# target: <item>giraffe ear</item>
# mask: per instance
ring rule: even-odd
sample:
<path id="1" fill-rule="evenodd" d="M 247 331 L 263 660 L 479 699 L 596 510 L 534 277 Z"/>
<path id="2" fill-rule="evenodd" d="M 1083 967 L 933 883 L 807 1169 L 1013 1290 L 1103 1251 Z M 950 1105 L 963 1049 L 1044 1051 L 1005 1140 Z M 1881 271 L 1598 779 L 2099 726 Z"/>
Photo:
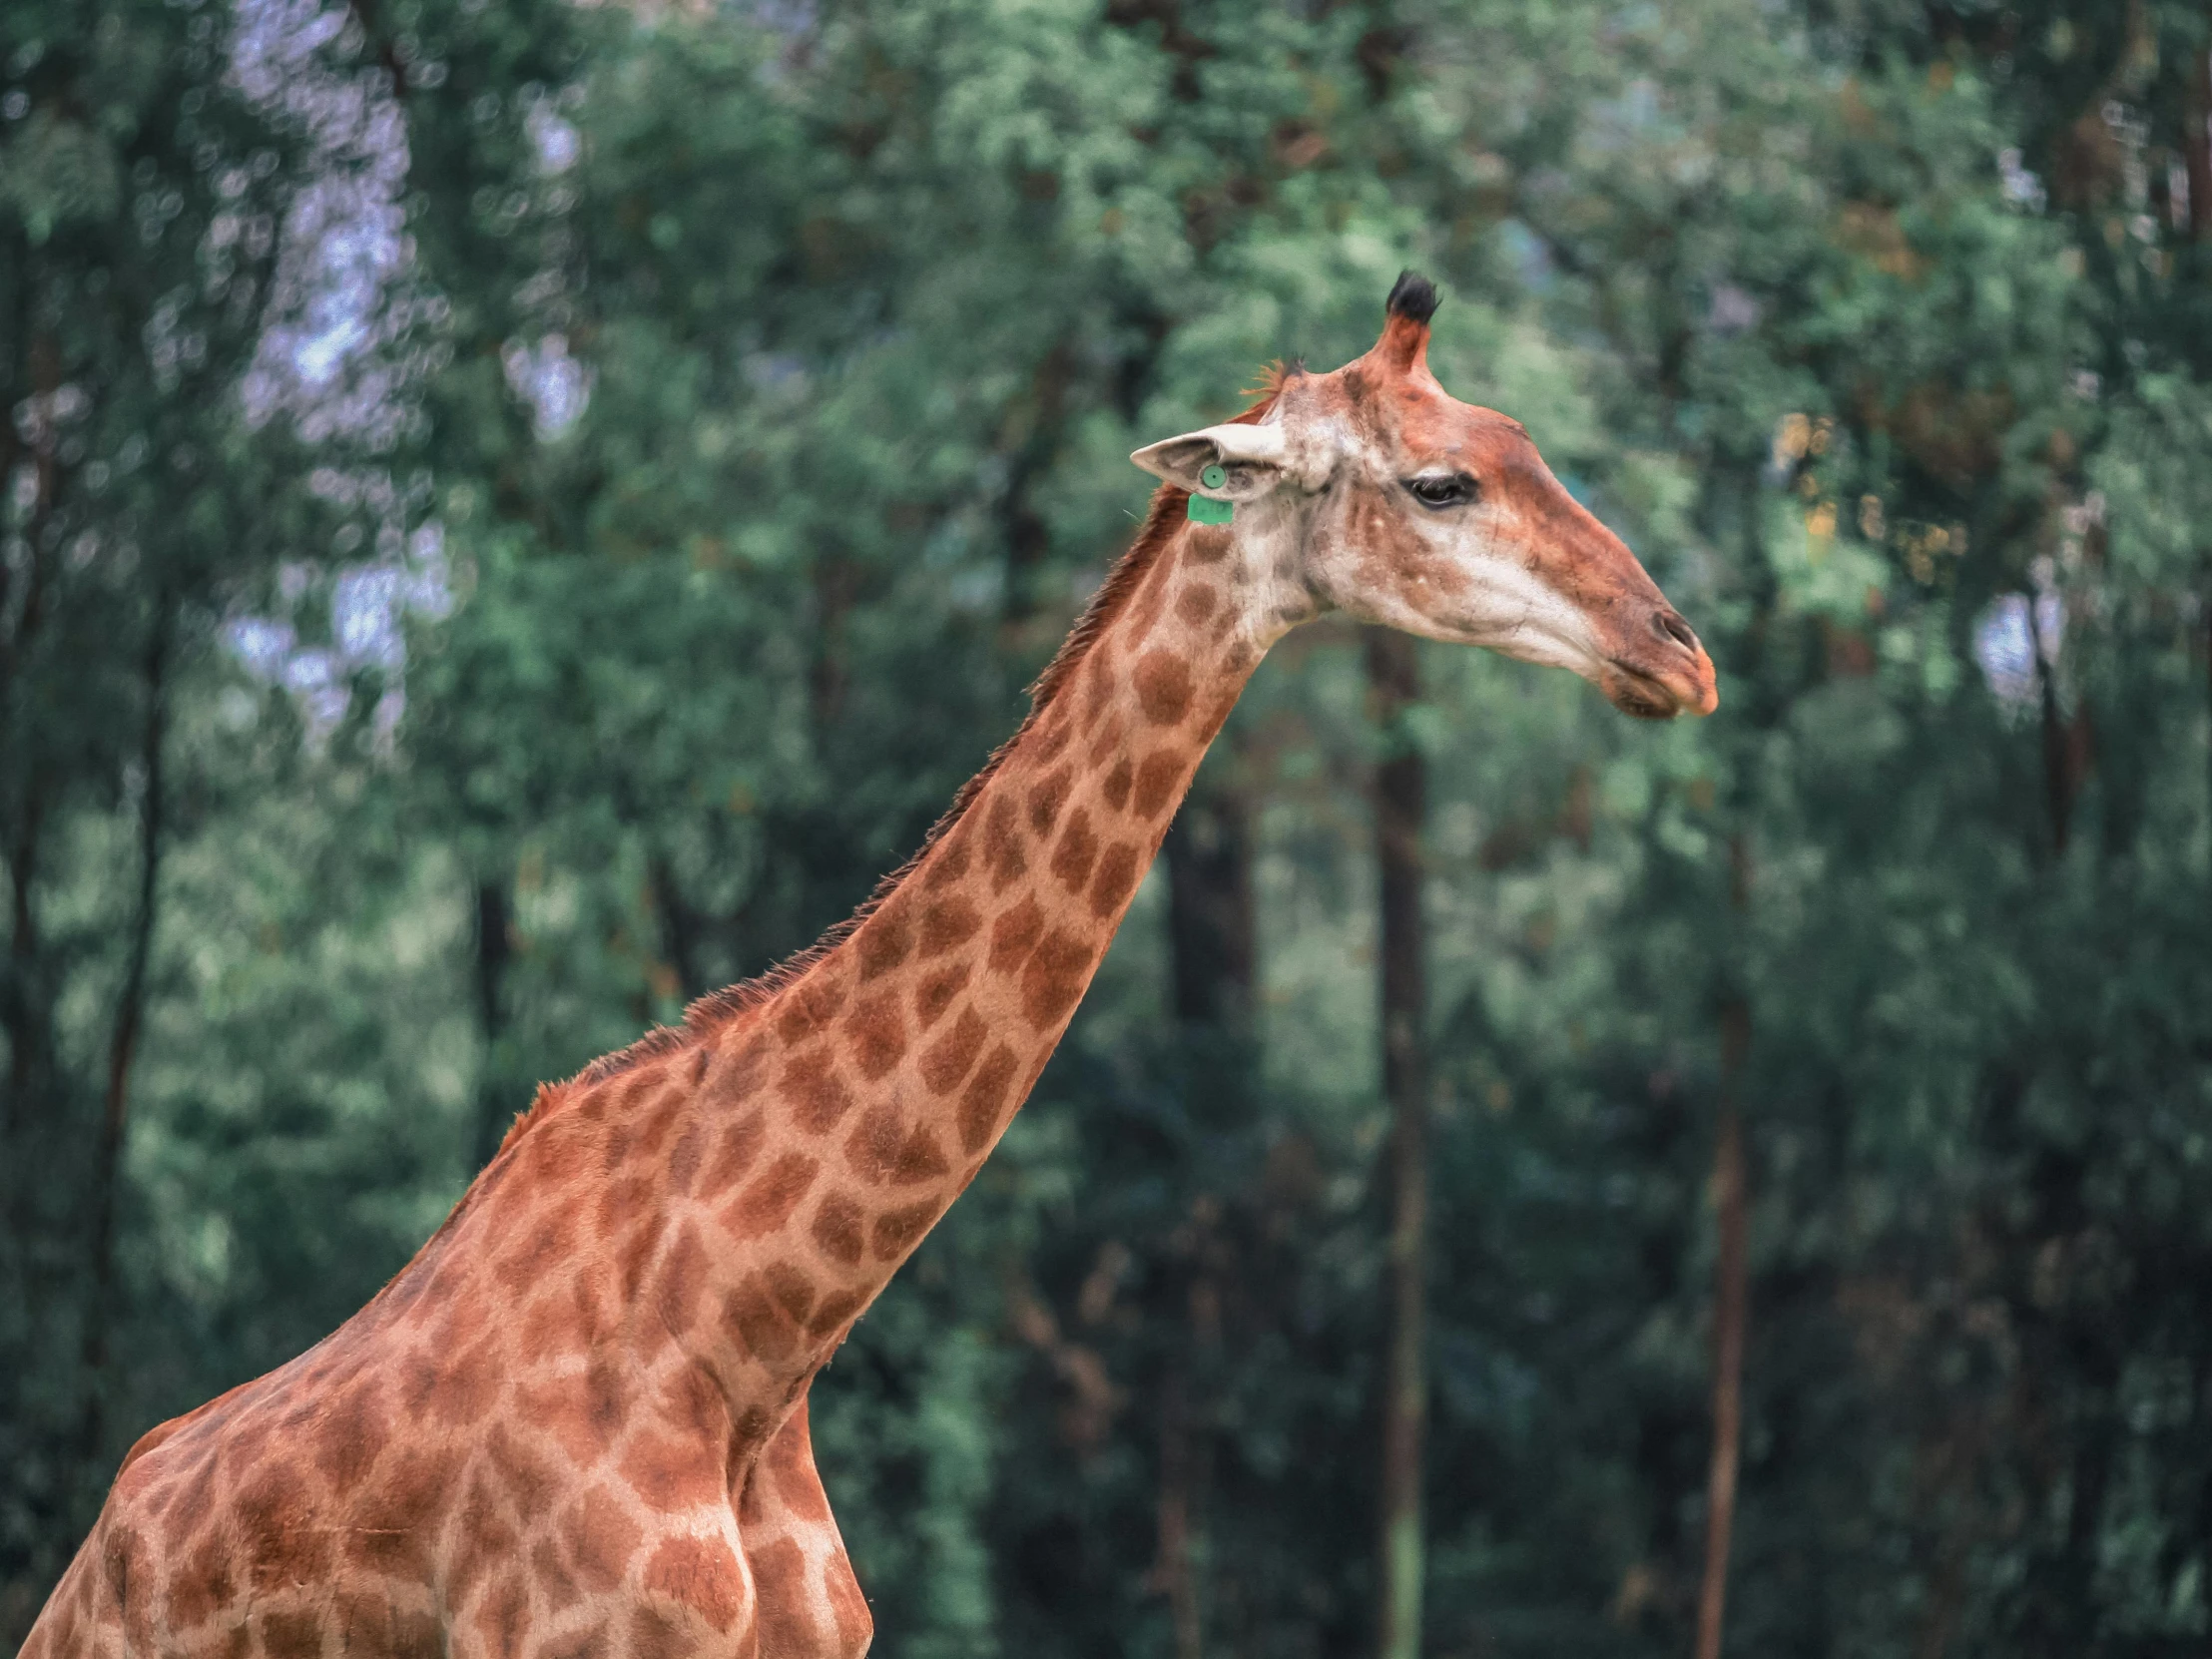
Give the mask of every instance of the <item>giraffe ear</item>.
<path id="1" fill-rule="evenodd" d="M 1208 427 L 1160 441 L 1132 453 L 1134 464 L 1185 491 L 1222 500 L 1250 502 L 1268 493 L 1282 480 L 1286 444 L 1282 427 L 1239 422 Z M 1209 485 L 1201 475 L 1215 465 L 1222 469 L 1224 482 Z"/>

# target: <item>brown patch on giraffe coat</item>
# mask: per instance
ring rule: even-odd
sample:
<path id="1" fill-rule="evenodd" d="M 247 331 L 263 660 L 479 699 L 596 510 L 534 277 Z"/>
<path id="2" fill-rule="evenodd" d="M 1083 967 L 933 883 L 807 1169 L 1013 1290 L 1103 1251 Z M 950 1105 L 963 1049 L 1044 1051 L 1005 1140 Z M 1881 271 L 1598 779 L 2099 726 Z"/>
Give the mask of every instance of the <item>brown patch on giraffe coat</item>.
<path id="1" fill-rule="evenodd" d="M 149 1651 L 153 1645 L 155 1598 L 148 1592 L 155 1581 L 154 1558 L 146 1538 L 125 1516 L 119 1515 L 108 1522 L 99 1564 L 112 1605 L 120 1608 L 124 1653 Z M 327 1552 L 327 1541 L 315 1554 L 312 1569 L 319 1572 Z"/>
<path id="2" fill-rule="evenodd" d="M 531 1623 L 529 1580 L 518 1574 L 504 1574 L 492 1579 L 473 1623 L 487 1654 L 515 1654 L 520 1652 Z M 320 1654 L 319 1641 L 308 1651 Z"/>
<path id="3" fill-rule="evenodd" d="M 970 839 L 964 823 L 955 825 L 931 850 L 921 873 L 920 884 L 924 890 L 934 890 L 964 878 L 970 865 Z"/>
<path id="4" fill-rule="evenodd" d="M 441 1659 L 445 1651 L 444 1633 L 436 1618 L 424 1610 L 401 1610 L 385 1590 L 374 1586 L 355 1589 L 341 1583 L 334 1592 L 327 1626 L 334 1635 L 336 1649 L 340 1654 L 363 1653 L 379 1655 L 379 1659 Z M 245 1632 L 234 1639 L 241 1650 L 245 1647 Z M 310 1651 L 321 1652 L 319 1639 Z"/>
<path id="5" fill-rule="evenodd" d="M 1011 973 L 1028 957 L 1043 929 L 1045 916 L 1034 896 L 1027 895 L 1003 913 L 993 925 L 988 958 L 988 967 L 995 973 Z"/>
<path id="6" fill-rule="evenodd" d="M 687 1197 L 701 1167 L 708 1131 L 699 1121 L 688 1122 L 671 1152 L 665 1170 L 666 1186 L 673 1197 Z"/>
<path id="7" fill-rule="evenodd" d="M 484 1441 L 488 1461 L 500 1480 L 503 1492 L 514 1512 L 525 1517 L 535 1517 L 549 1510 L 561 1490 L 561 1470 L 522 1441 L 504 1421 L 493 1424 Z"/>
<path id="8" fill-rule="evenodd" d="M 1184 539 L 1182 546 L 1185 561 L 1193 565 L 1206 565 L 1216 563 L 1227 557 L 1231 549 L 1232 541 L 1230 532 L 1226 528 L 1200 527 L 1193 529 Z"/>
<path id="9" fill-rule="evenodd" d="M 780 1260 L 770 1263 L 763 1271 L 763 1277 L 775 1302 L 796 1324 L 805 1325 L 816 1301 L 812 1280 L 792 1263 Z"/>
<path id="10" fill-rule="evenodd" d="M 944 1200 L 933 1199 L 887 1212 L 876 1218 L 871 1243 L 874 1256 L 881 1261 L 891 1261 L 902 1255 L 924 1235 L 945 1207 Z"/>
<path id="11" fill-rule="evenodd" d="M 437 1449 L 403 1439 L 380 1464 L 372 1489 L 355 1508 L 360 1521 L 345 1536 L 346 1553 L 358 1564 L 395 1578 L 419 1579 L 429 1572 L 433 1542 L 432 1522 L 444 1493 L 447 1469 Z"/>
<path id="12" fill-rule="evenodd" d="M 659 1196 L 657 1182 L 645 1174 L 632 1174 L 603 1187 L 593 1213 L 593 1229 L 600 1238 L 611 1240 L 637 1221 L 651 1214 Z"/>
<path id="13" fill-rule="evenodd" d="M 855 1290 L 825 1299 L 815 1312 L 809 1327 L 811 1334 L 818 1337 L 824 1336 L 848 1323 L 866 1306 L 871 1294 L 865 1290 Z"/>
<path id="14" fill-rule="evenodd" d="M 699 1442 L 719 1442 L 727 1439 L 730 1425 L 727 1403 L 711 1376 L 702 1367 L 691 1365 L 678 1369 L 659 1392 L 657 1404 L 661 1419 Z"/>
<path id="15" fill-rule="evenodd" d="M 779 1081 L 781 1089 L 792 1099 L 795 1123 L 804 1131 L 813 1134 L 829 1133 L 846 1115 L 853 1101 L 849 1090 L 836 1073 L 834 1056 L 826 1044 L 799 1055 L 788 1063 Z"/>
<path id="16" fill-rule="evenodd" d="M 1165 749 L 1150 754 L 1139 766 L 1133 798 L 1133 810 L 1137 816 L 1148 820 L 1157 817 L 1172 803 L 1187 777 L 1192 757 L 1183 750 Z"/>
<path id="17" fill-rule="evenodd" d="M 624 1651 L 627 1659 L 691 1659 L 698 1645 L 693 1631 L 653 1606 L 640 1604 L 632 1611 Z"/>
<path id="18" fill-rule="evenodd" d="M 497 1403 L 503 1387 L 501 1333 L 495 1329 L 464 1349 L 448 1354 L 438 1369 L 434 1393 L 427 1415 L 429 1419 L 451 1427 L 465 1426 L 488 1414 Z M 490 1324 L 489 1319 L 468 1322 L 471 1327 Z"/>
<path id="19" fill-rule="evenodd" d="M 1213 613 L 1219 602 L 1217 591 L 1208 583 L 1193 583 L 1186 587 L 1176 603 L 1175 610 L 1178 617 L 1185 623 L 1195 628 L 1203 624 Z"/>
<path id="20" fill-rule="evenodd" d="M 826 1034 L 842 1005 L 848 991 L 843 976 L 826 967 L 818 968 L 782 994 L 777 1021 L 777 1033 L 788 1047 L 797 1047 L 813 1036 Z"/>
<path id="21" fill-rule="evenodd" d="M 1101 796 L 1108 808 L 1117 813 L 1123 810 L 1130 796 L 1134 773 L 1128 757 L 1122 757 L 1101 785 Z"/>
<path id="22" fill-rule="evenodd" d="M 391 1435 L 391 1419 L 379 1388 L 373 1381 L 364 1379 L 329 1396 L 309 1441 L 309 1457 L 314 1468 L 338 1491 L 351 1491 L 368 1474 Z M 215 1460 L 211 1455 L 203 1461 L 199 1479 L 206 1481 L 212 1477 Z M 179 1491 L 189 1490 L 193 1482 L 179 1482 Z"/>
<path id="23" fill-rule="evenodd" d="M 581 1280 L 548 1281 L 542 1294 L 525 1307 L 518 1342 L 519 1355 L 526 1364 L 554 1357 L 588 1350 L 594 1333 L 596 1311 Z"/>
<path id="24" fill-rule="evenodd" d="M 1063 710 L 1053 709 L 1047 712 L 1033 731 L 1026 747 L 1032 764 L 1041 766 L 1050 764 L 1064 751 L 1073 735 L 1073 729 Z"/>
<path id="25" fill-rule="evenodd" d="M 845 1019 L 845 1030 L 853 1045 L 857 1068 L 864 1080 L 875 1081 L 887 1074 L 903 1055 L 908 1044 L 896 990 L 886 990 L 858 1003 Z"/>
<path id="26" fill-rule="evenodd" d="M 973 961 L 964 961 L 947 967 L 925 977 L 914 991 L 914 1004 L 919 1030 L 925 1033 L 943 1014 L 972 975 Z"/>
<path id="27" fill-rule="evenodd" d="M 925 961 L 940 955 L 964 942 L 974 934 L 981 925 L 981 916 L 975 905 L 963 896 L 949 895 L 931 903 L 923 910 L 919 927 L 918 958 Z"/>
<path id="28" fill-rule="evenodd" d="M 633 1156 L 663 1164 L 669 1143 L 686 1123 L 690 1096 L 685 1087 L 673 1087 L 656 1102 L 649 1115 L 641 1125 Z M 696 1050 L 697 1065 L 689 1068 L 694 1074 L 690 1086 L 695 1088 L 699 1077 L 712 1057 L 707 1048 Z"/>
<path id="29" fill-rule="evenodd" d="M 1010 1047 L 1001 1042 L 989 1055 L 969 1082 L 961 1097 L 958 1122 L 963 1148 L 972 1157 L 988 1142 L 998 1125 L 1007 1087 L 1017 1067 L 1017 1057 Z"/>
<path id="30" fill-rule="evenodd" d="M 561 1513 L 558 1531 L 578 1581 L 588 1592 L 601 1593 L 612 1589 L 620 1582 L 644 1535 L 622 1502 L 605 1486 L 597 1483 L 585 1491 Z"/>
<path id="31" fill-rule="evenodd" d="M 259 1620 L 263 1659 L 313 1659 L 322 1652 L 320 1621 L 315 1610 L 277 1606 L 261 1609 Z"/>
<path id="32" fill-rule="evenodd" d="M 749 1553 L 758 1592 L 758 1623 L 762 1656 L 815 1654 L 819 1647 L 818 1629 L 810 1611 L 806 1553 L 796 1539 L 784 1538 Z"/>
<path id="33" fill-rule="evenodd" d="M 796 1347 L 802 1333 L 777 1304 L 764 1280 L 757 1275 L 749 1278 L 727 1297 L 724 1308 L 724 1323 L 744 1352 L 768 1364 L 787 1359 Z"/>
<path id="34" fill-rule="evenodd" d="M 552 1120 L 545 1134 L 531 1136 L 518 1143 L 517 1160 L 528 1165 L 533 1188 L 565 1187 L 582 1178 L 588 1150 L 586 1134 L 595 1119 L 586 1113 L 600 1103 L 597 1093 L 587 1095 L 573 1114 Z"/>
<path id="35" fill-rule="evenodd" d="M 724 1495 L 724 1477 L 719 1448 L 711 1449 L 697 1438 L 649 1429 L 633 1434 L 620 1459 L 619 1470 L 624 1480 L 647 1506 L 663 1512 L 681 1511 L 713 1503 Z"/>
<path id="36" fill-rule="evenodd" d="M 739 1240 L 761 1237 L 782 1227 L 815 1182 L 821 1160 L 797 1151 L 782 1155 L 742 1193 L 723 1214 L 724 1227 Z"/>
<path id="37" fill-rule="evenodd" d="M 863 1245 L 862 1235 L 863 1215 L 857 1203 L 842 1194 L 832 1193 L 825 1198 L 818 1210 L 811 1231 L 813 1238 L 824 1254 L 831 1260 L 849 1267 L 857 1264 L 861 1257 Z"/>
<path id="38" fill-rule="evenodd" d="M 1032 833 L 1041 838 L 1049 833 L 1065 805 L 1072 780 L 1071 770 L 1063 766 L 1049 774 L 1032 787 L 1027 798 L 1027 820 Z"/>
<path id="39" fill-rule="evenodd" d="M 1149 723 L 1160 726 L 1175 726 L 1187 718 L 1193 695 L 1193 677 L 1188 663 L 1180 656 L 1163 648 L 1146 654 L 1137 664 L 1134 681 L 1140 707 Z"/>
<path id="40" fill-rule="evenodd" d="M 240 1588 L 233 1576 L 231 1541 L 217 1533 L 198 1545 L 170 1574 L 166 1590 L 166 1619 L 174 1631 L 186 1631 L 203 1623 L 232 1602 Z"/>
<path id="41" fill-rule="evenodd" d="M 919 1067 L 920 1078 L 933 1094 L 948 1094 L 971 1069 L 987 1032 L 987 1026 L 973 1008 L 965 1008 L 949 1030 L 921 1056 Z"/>
<path id="42" fill-rule="evenodd" d="M 203 1527 L 214 1512 L 218 1471 L 218 1455 L 213 1444 L 205 1447 L 174 1487 L 166 1505 L 157 1518 L 163 1524 L 179 1528 L 180 1535 L 192 1529 Z"/>
<path id="43" fill-rule="evenodd" d="M 659 1317 L 672 1335 L 681 1338 L 693 1328 L 699 1316 L 699 1303 L 712 1265 L 694 1227 L 686 1223 L 662 1265 L 653 1299 Z"/>
<path id="44" fill-rule="evenodd" d="M 514 1554 L 519 1542 L 481 1471 L 471 1476 L 464 1497 L 447 1530 L 454 1540 L 441 1589 L 450 1607 L 465 1607 L 478 1584 L 511 1575 L 497 1569 Z"/>
<path id="45" fill-rule="evenodd" d="M 700 1183 L 699 1197 L 710 1201 L 731 1189 L 749 1173 L 761 1153 L 767 1138 L 766 1116 L 760 1107 L 755 1107 L 745 1115 L 725 1126 Z"/>
<path id="46" fill-rule="evenodd" d="M 744 1609 L 745 1590 L 743 1568 L 724 1541 L 693 1536 L 667 1538 L 651 1553 L 641 1576 L 644 1586 L 691 1610 L 718 1632 L 728 1633 Z"/>
<path id="47" fill-rule="evenodd" d="M 1054 874 L 1073 892 L 1081 891 L 1089 875 L 1097 850 L 1097 837 L 1092 830 L 1087 812 L 1079 806 L 1069 816 L 1053 852 L 1050 866 Z"/>
<path id="48" fill-rule="evenodd" d="M 609 1659 L 612 1649 L 607 1621 L 598 1621 L 576 1631 L 550 1639 L 542 1643 L 531 1659 Z"/>
<path id="49" fill-rule="evenodd" d="M 949 1168 L 926 1122 L 906 1123 L 895 1103 L 886 1101 L 867 1109 L 844 1146 L 847 1163 L 865 1179 L 875 1184 L 906 1185 L 940 1176 Z"/>
<path id="50" fill-rule="evenodd" d="M 603 1356 L 594 1358 L 582 1374 L 567 1374 L 523 1390 L 521 1403 L 527 1419 L 551 1434 L 574 1463 L 588 1467 L 613 1445 L 623 1426 L 625 1395 L 620 1371 L 611 1360 Z"/>
<path id="51" fill-rule="evenodd" d="M 913 947 L 914 931 L 910 917 L 910 906 L 894 897 L 867 918 L 854 936 L 853 945 L 860 964 L 860 982 L 864 984 L 901 965 Z"/>
<path id="52" fill-rule="evenodd" d="M 548 1611 L 557 1617 L 580 1599 L 581 1591 L 554 1537 L 548 1535 L 540 1537 L 530 1553 L 530 1567 L 539 1593 L 544 1596 Z"/>
<path id="53" fill-rule="evenodd" d="M 1087 937 L 1055 928 L 1038 946 L 1022 972 L 1021 991 L 1023 1013 L 1041 1031 L 1065 1018 L 1081 998 L 1096 961 L 1093 945 Z"/>
<path id="54" fill-rule="evenodd" d="M 496 1282 L 509 1293 L 516 1293 L 539 1281 L 561 1252 L 570 1218 L 559 1213 L 547 1215 L 515 1241 L 513 1245 L 492 1260 L 491 1271 Z"/>
<path id="55" fill-rule="evenodd" d="M 632 1072 L 613 1093 L 623 1115 L 635 1116 L 648 1099 L 667 1083 L 667 1067 L 660 1065 L 647 1065 Z"/>
<path id="56" fill-rule="evenodd" d="M 1126 722 L 1117 716 L 1105 724 L 1091 745 L 1087 755 L 1088 764 L 1092 769 L 1101 766 L 1123 748 L 1126 735 Z"/>
<path id="57" fill-rule="evenodd" d="M 701 1106 L 718 1117 L 734 1112 L 762 1085 L 773 1059 L 773 1049 L 766 1033 L 757 1033 L 733 1053 L 726 1050 L 718 1054 L 716 1066 L 699 1095 Z"/>
<path id="58" fill-rule="evenodd" d="M 1142 859 L 1138 848 L 1126 842 L 1110 846 L 1099 859 L 1089 896 L 1089 908 L 1095 917 L 1105 920 L 1114 916 L 1133 894 L 1142 874 Z"/>
<path id="59" fill-rule="evenodd" d="M 665 1228 L 659 1216 L 648 1216 L 624 1240 L 616 1257 L 617 1281 L 621 1298 L 626 1305 L 634 1304 L 641 1299 L 647 1273 L 665 1235 Z"/>
<path id="60" fill-rule="evenodd" d="M 1238 702 L 1238 688 L 1232 688 L 1227 694 L 1217 698 L 1206 712 L 1199 728 L 1197 741 L 1201 746 L 1210 745 L 1226 723 Z"/>
<path id="61" fill-rule="evenodd" d="M 305 1577 L 319 1576 L 332 1534 L 315 1524 L 315 1506 L 298 1469 L 279 1458 L 269 1458 L 248 1471 L 230 1498 L 230 1524 L 239 1545 L 248 1588 L 263 1593 L 280 1587 L 294 1571 Z"/>
<path id="62" fill-rule="evenodd" d="M 984 832 L 984 855 L 990 872 L 992 893 L 995 897 L 1026 872 L 1027 864 L 1025 845 L 1013 802 L 1004 796 L 995 796 L 990 803 Z"/>
<path id="63" fill-rule="evenodd" d="M 1102 638 L 1094 647 L 1084 681 L 1085 710 L 1084 721 L 1086 731 L 1112 708 L 1115 683 L 1110 656 L 1105 649 L 1106 641 Z"/>

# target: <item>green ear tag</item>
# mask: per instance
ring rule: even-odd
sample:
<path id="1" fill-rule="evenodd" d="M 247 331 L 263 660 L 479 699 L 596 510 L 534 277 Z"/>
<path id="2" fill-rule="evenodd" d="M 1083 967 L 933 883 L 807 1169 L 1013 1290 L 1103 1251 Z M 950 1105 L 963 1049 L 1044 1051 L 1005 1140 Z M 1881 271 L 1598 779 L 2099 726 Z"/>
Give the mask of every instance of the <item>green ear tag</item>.
<path id="1" fill-rule="evenodd" d="M 1227 524 L 1234 518 L 1234 504 L 1194 494 L 1189 498 L 1188 515 L 1191 521 L 1206 524 Z M 1207 489 L 1219 489 L 1226 485 L 1228 477 L 1224 468 L 1217 463 L 1203 468 L 1199 475 L 1199 481 Z"/>

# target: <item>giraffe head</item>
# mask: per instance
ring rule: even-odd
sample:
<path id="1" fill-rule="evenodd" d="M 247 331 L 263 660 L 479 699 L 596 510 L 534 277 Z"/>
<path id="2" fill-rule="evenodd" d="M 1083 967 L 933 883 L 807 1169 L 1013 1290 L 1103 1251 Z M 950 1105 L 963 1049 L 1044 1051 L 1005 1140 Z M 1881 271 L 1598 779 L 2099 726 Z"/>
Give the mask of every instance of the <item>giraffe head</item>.
<path id="1" fill-rule="evenodd" d="M 1617 708 L 1645 719 L 1709 713 L 1718 705 L 1714 668 L 1694 632 L 1666 600 L 1630 550 L 1559 484 L 1518 422 L 1450 397 L 1429 371 L 1425 358 L 1436 290 L 1408 272 L 1390 292 L 1382 335 L 1366 355 L 1328 374 L 1292 373 L 1258 417 L 1206 428 L 1139 449 L 1132 460 L 1178 488 L 1236 506 L 1234 539 L 1247 545 L 1271 614 L 1282 626 L 1329 608 L 1426 638 L 1483 646 L 1532 663 L 1566 667 L 1598 686 Z"/>

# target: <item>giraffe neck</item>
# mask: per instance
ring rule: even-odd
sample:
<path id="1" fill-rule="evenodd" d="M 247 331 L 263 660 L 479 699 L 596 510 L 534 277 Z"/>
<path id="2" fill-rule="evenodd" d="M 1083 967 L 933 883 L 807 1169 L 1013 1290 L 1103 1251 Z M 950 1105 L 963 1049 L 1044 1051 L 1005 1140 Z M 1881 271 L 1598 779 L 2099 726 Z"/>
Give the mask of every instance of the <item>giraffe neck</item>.
<path id="1" fill-rule="evenodd" d="M 1285 523 L 1263 514 L 1227 530 L 1183 523 L 1182 496 L 1163 491 L 1151 524 L 1040 683 L 1036 708 L 911 866 L 847 934 L 729 1017 L 709 1019 L 589 1072 L 533 1113 L 447 1227 L 462 1255 L 497 1252 L 522 1267 L 565 1254 L 594 1285 L 569 1297 L 559 1330 L 594 1345 L 675 1346 L 719 1382 L 744 1439 L 764 1433 L 980 1167 L 1057 1046 L 1210 744 L 1268 646 L 1307 611 L 1277 575 Z M 481 1241 L 525 1227 L 532 1237 L 505 1246 Z"/>
<path id="2" fill-rule="evenodd" d="M 820 1157 L 814 1189 L 794 1212 L 818 1273 L 838 1287 L 825 1314 L 865 1306 L 978 1170 L 1057 1047 L 1210 745 L 1281 624 L 1253 602 L 1263 584 L 1248 580 L 1253 551 L 1224 530 L 1180 525 L 1049 674 L 1039 708 L 968 795 L 962 810 L 865 920 L 765 1007 L 739 1053 L 757 1054 L 795 1157 Z"/>

